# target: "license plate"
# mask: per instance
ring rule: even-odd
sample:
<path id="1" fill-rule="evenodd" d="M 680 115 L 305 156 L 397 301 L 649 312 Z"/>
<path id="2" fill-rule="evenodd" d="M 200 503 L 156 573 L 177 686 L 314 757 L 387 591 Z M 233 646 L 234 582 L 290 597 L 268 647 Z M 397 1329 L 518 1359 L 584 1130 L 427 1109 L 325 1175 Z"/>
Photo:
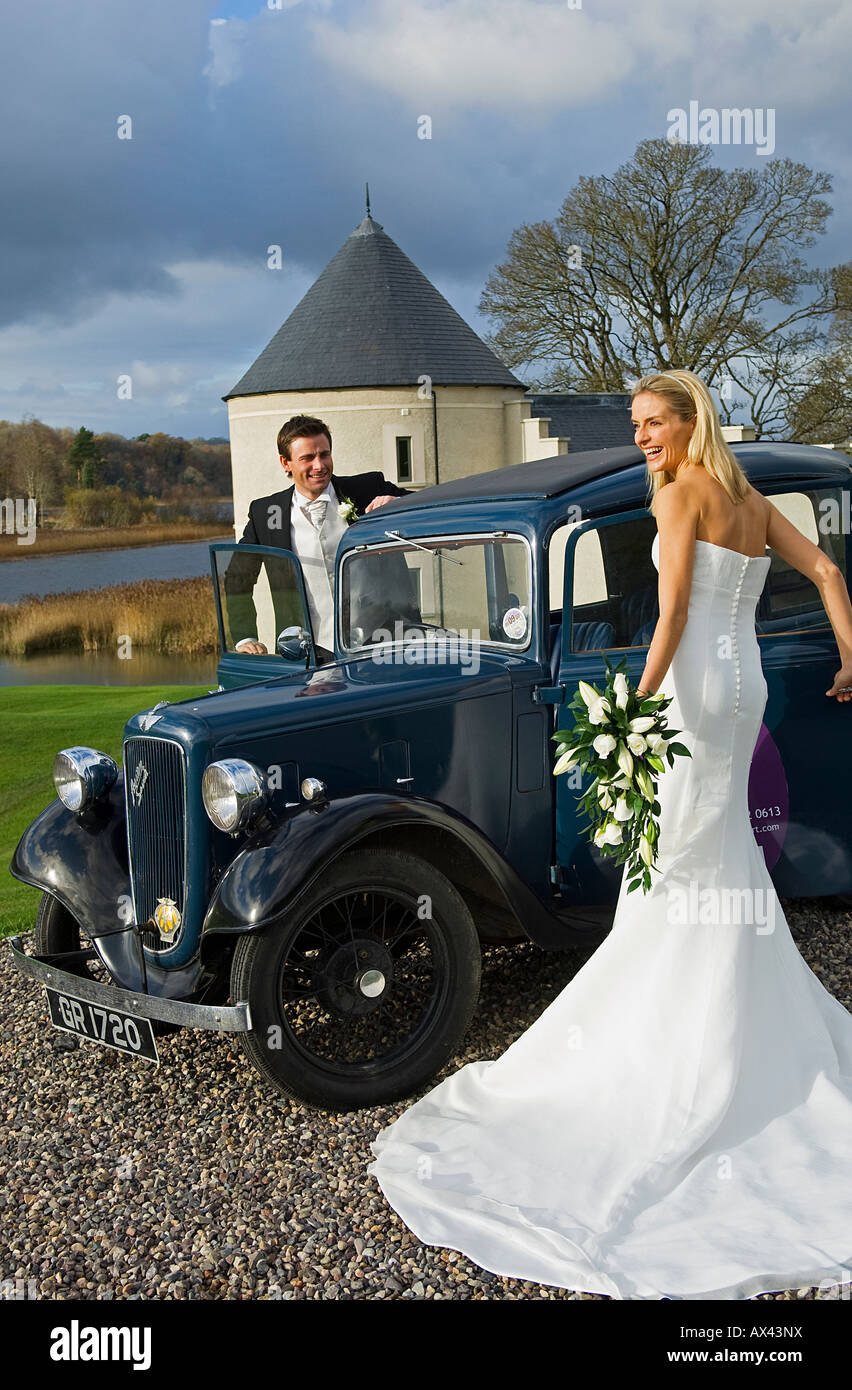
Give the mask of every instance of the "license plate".
<path id="1" fill-rule="evenodd" d="M 147 1018 L 134 1016 L 114 1008 L 78 998 L 45 986 L 52 1024 L 59 1029 L 137 1057 L 141 1057 L 158 1064 L 159 1060 L 151 1023 Z"/>

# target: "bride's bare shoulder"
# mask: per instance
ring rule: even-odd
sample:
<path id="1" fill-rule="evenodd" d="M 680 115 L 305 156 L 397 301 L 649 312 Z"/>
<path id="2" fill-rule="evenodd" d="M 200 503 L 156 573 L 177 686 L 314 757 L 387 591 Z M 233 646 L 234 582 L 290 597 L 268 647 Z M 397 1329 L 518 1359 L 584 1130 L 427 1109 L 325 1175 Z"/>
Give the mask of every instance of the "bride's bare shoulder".
<path id="1" fill-rule="evenodd" d="M 658 490 L 655 499 L 655 512 L 659 516 L 661 511 L 665 516 L 678 517 L 694 513 L 700 508 L 701 494 L 701 485 L 695 477 L 680 473 L 674 479 Z"/>
<path id="2" fill-rule="evenodd" d="M 657 523 L 658 535 L 662 532 L 684 534 L 695 530 L 701 514 L 701 498 L 694 486 L 686 486 L 682 479 L 677 478 L 658 490 L 654 500 L 654 515 Z"/>

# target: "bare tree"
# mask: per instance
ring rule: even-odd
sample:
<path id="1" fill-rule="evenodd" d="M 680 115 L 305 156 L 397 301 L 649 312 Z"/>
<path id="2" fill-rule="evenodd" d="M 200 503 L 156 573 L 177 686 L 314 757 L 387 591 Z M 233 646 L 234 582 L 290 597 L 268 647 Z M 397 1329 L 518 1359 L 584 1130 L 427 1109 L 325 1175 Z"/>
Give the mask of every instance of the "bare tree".
<path id="1" fill-rule="evenodd" d="M 797 363 L 797 370 L 790 372 L 780 388 L 792 438 L 804 442 L 845 444 L 852 440 L 852 263 L 836 271 L 836 289 L 839 305 L 823 347 Z"/>
<path id="2" fill-rule="evenodd" d="M 648 370 L 686 367 L 718 386 L 726 379 L 744 390 L 759 432 L 784 426 L 783 402 L 777 400 L 779 383 L 801 356 L 818 352 L 829 317 L 838 311 L 837 271 L 810 268 L 800 254 L 822 235 L 831 209 L 823 196 L 831 191 L 830 177 L 787 159 L 771 160 L 759 170 L 714 168 L 710 148 L 658 140 L 641 141 L 631 162 L 610 176 L 582 177 L 565 200 L 555 220 L 523 225 L 511 235 L 507 259 L 489 275 L 479 306 L 497 324 L 489 342 L 510 367 L 544 371 L 536 383 L 558 389 L 617 392 Z M 728 388 L 722 403 L 729 416 L 738 403 Z"/>

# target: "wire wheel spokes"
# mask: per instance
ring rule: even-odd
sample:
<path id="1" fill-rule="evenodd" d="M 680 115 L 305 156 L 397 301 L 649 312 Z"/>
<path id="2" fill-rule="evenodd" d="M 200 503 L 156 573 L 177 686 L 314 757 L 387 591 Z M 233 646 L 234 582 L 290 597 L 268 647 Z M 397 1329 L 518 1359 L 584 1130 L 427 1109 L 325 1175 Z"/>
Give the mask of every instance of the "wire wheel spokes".
<path id="1" fill-rule="evenodd" d="M 314 1060 L 341 1072 L 370 1071 L 415 1049 L 429 1028 L 446 983 L 446 953 L 432 920 L 418 917 L 417 898 L 397 888 L 374 886 L 339 893 L 312 910 L 295 933 L 281 968 L 279 991 L 283 1020 L 293 1043 Z"/>

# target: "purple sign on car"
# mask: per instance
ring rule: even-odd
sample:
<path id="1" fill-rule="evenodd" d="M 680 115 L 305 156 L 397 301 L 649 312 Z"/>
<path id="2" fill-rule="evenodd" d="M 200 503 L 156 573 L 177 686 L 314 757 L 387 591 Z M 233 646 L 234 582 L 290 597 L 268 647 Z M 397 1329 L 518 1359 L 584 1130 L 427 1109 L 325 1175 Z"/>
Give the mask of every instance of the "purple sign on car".
<path id="1" fill-rule="evenodd" d="M 751 824 L 757 842 L 763 849 L 767 868 L 772 868 L 779 858 L 787 831 L 789 811 L 789 796 L 787 780 L 778 749 L 766 725 L 761 724 L 750 768 L 748 795 Z"/>

